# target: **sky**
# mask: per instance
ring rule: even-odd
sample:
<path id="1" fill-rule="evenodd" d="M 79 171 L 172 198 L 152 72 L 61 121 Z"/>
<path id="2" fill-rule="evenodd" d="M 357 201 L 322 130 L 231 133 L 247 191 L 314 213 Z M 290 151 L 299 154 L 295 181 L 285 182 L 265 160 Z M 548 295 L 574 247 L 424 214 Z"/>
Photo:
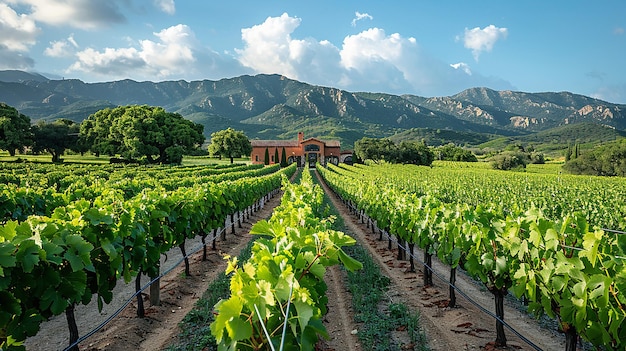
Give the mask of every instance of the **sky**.
<path id="1" fill-rule="evenodd" d="M 492 0 L 408 0 L 404 1 L 346 0 L 335 1 L 259 0 L 0 0 L 0 70 L 14 69 L 40 73 L 52 79 L 79 79 L 88 83 L 129 79 L 138 81 L 215 80 L 243 75 L 278 74 L 307 83 L 355 91 L 412 94 L 427 97 L 452 95 L 472 87 L 530 92 L 565 91 L 594 97 L 615 103 L 626 103 L 626 0 L 534 0 L 514 1 Z"/>

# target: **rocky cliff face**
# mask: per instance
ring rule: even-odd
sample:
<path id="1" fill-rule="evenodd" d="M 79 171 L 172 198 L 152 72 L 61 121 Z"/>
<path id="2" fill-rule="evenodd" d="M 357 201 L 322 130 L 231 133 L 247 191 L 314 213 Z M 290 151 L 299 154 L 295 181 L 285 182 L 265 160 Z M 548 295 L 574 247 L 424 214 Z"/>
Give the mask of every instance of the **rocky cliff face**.
<path id="1" fill-rule="evenodd" d="M 452 96 L 428 98 L 409 95 L 400 96 L 388 94 L 348 92 L 340 89 L 310 85 L 277 75 L 243 76 L 215 81 L 208 80 L 196 81 L 139 82 L 128 80 L 100 83 L 87 83 L 77 80 L 49 80 L 36 75 L 29 79 L 28 73 L 18 74 L 12 71 L 5 74 L 0 70 L 0 99 L 34 119 L 54 119 L 67 116 L 79 121 L 102 108 L 119 105 L 144 104 L 164 107 L 168 111 L 177 112 L 196 122 L 204 124 L 206 134 L 230 126 L 246 130 L 253 136 L 268 138 L 284 134 L 295 134 L 295 128 L 307 129 L 321 135 L 348 134 L 355 138 L 359 136 L 385 136 L 413 128 L 427 128 L 503 134 L 543 130 L 557 126 L 583 122 L 591 122 L 626 130 L 625 105 L 616 105 L 588 97 L 569 93 L 530 93 L 473 88 Z"/>
<path id="2" fill-rule="evenodd" d="M 417 98 L 408 96 L 407 99 L 437 111 L 444 112 L 459 118 L 475 123 L 511 129 L 534 130 L 543 130 L 557 126 L 580 122 L 593 122 L 621 129 L 626 126 L 626 116 L 623 105 L 618 105 L 580 95 L 565 92 L 557 93 L 530 93 L 507 91 L 495 91 L 485 88 L 472 88 L 450 97 L 439 97 L 428 99 Z"/>

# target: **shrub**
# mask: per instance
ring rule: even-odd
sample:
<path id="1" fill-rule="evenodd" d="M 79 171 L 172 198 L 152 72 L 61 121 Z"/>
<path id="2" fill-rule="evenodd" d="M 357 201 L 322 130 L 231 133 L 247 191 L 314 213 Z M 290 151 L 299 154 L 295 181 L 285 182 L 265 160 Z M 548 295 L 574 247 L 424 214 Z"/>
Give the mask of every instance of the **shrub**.
<path id="1" fill-rule="evenodd" d="M 527 157 L 524 153 L 518 152 L 505 152 L 494 156 L 491 161 L 492 168 L 502 170 L 506 170 L 526 168 L 526 165 L 528 161 Z"/>

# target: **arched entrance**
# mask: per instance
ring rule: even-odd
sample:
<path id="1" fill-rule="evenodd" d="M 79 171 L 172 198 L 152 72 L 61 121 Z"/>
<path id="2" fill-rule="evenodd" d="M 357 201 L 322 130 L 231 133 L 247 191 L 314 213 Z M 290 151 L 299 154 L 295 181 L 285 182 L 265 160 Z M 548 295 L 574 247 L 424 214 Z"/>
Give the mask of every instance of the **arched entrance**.
<path id="1" fill-rule="evenodd" d="M 305 156 L 310 168 L 314 168 L 316 163 L 318 162 L 321 155 L 319 152 L 320 152 L 320 146 L 316 144 L 308 144 L 304 146 Z"/>
<path id="2" fill-rule="evenodd" d="M 318 161 L 318 153 L 308 153 L 307 156 L 307 158 L 309 165 L 310 168 L 315 168 L 315 165 Z"/>

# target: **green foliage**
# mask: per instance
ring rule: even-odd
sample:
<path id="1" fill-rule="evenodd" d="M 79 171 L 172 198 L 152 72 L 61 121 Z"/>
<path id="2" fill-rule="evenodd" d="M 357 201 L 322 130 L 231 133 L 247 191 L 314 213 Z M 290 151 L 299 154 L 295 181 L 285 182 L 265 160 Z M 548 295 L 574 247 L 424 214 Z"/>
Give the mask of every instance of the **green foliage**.
<path id="1" fill-rule="evenodd" d="M 477 158 L 471 151 L 455 145 L 449 142 L 448 144 L 435 148 L 434 152 L 437 160 L 455 161 L 466 162 L 477 162 Z"/>
<path id="2" fill-rule="evenodd" d="M 484 170 L 477 177 L 465 168 L 459 173 L 447 168 L 438 176 L 434 170 L 403 166 L 343 166 L 318 169 L 329 184 L 343 197 L 362 209 L 383 228 L 390 222 L 391 233 L 438 256 L 452 267 L 460 263 L 469 274 L 482 281 L 495 296 L 496 312 L 501 310 L 502 298 L 510 289 L 517 297 L 524 296 L 530 301 L 529 310 L 539 316 L 545 314 L 556 318 L 561 330 L 580 336 L 597 347 L 609 350 L 623 350 L 626 333 L 626 299 L 622 293 L 626 287 L 626 270 L 625 266 L 626 238 L 591 228 L 590 222 L 596 225 L 610 223 L 594 216 L 602 207 L 610 207 L 603 215 L 610 218 L 615 209 L 614 200 L 608 200 L 610 183 L 605 181 L 591 185 L 585 193 L 575 182 L 588 186 L 592 179 L 539 175 L 533 181 L 529 175 L 513 178 L 504 173 Z M 598 189 L 606 189 L 599 204 L 587 204 L 585 214 L 576 212 L 567 199 L 591 201 Z M 542 208 L 558 199 L 561 204 L 550 208 L 551 216 L 536 207 L 539 198 L 553 196 Z M 506 343 L 503 326 L 496 323 L 498 332 L 497 342 Z M 537 191 L 532 189 L 547 182 L 553 182 L 556 187 Z M 498 185 L 479 182 L 490 178 L 501 178 Z M 475 197 L 472 193 L 482 188 L 483 196 Z M 416 182 L 424 182 L 423 188 L 413 187 Z M 626 222 L 620 221 L 619 229 L 624 228 Z M 472 189 L 462 196 L 464 187 Z M 378 206 L 377 203 L 394 204 L 390 206 Z"/>
<path id="3" fill-rule="evenodd" d="M 385 138 L 381 139 L 369 138 L 366 137 L 359 140 L 355 143 L 355 156 L 362 161 L 371 160 L 375 162 L 384 161 L 395 163 L 413 164 L 430 166 L 434 159 L 434 153 L 422 142 L 402 141 L 398 146 L 389 139 Z"/>
<path id="4" fill-rule="evenodd" d="M 161 255 L 172 247 L 182 244 L 187 239 L 222 226 L 228 214 L 245 209 L 270 191 L 280 186 L 283 174 L 294 174 L 295 166 L 282 170 L 278 167 L 253 167 L 247 172 L 230 172 L 230 181 L 215 183 L 197 175 L 196 169 L 206 173 L 208 167 L 184 168 L 117 168 L 108 165 L 100 171 L 93 166 L 68 166 L 62 170 L 57 165 L 35 165 L 22 164 L 12 166 L 26 175 L 28 182 L 42 183 L 25 190 L 15 185 L 0 185 L 0 223 L 0 343 L 0 350 L 18 349 L 25 338 L 36 333 L 41 322 L 79 303 L 87 304 L 94 296 L 100 308 L 113 299 L 113 289 L 121 277 L 127 282 L 141 272 L 154 276 L 158 274 Z M 170 189 L 168 183 L 177 184 Z"/>
<path id="5" fill-rule="evenodd" d="M 368 160 L 377 161 L 395 159 L 395 144 L 390 140 L 385 138 L 379 139 L 365 137 L 355 142 L 355 147 L 354 152 L 356 156 L 363 161 Z"/>
<path id="6" fill-rule="evenodd" d="M 574 174 L 594 175 L 601 176 L 626 176 L 626 138 L 621 140 L 601 146 L 586 152 L 575 158 L 574 157 L 564 164 L 563 168 L 566 172 Z"/>
<path id="7" fill-rule="evenodd" d="M 492 168 L 500 170 L 504 170 L 521 169 L 526 168 L 527 162 L 527 155 L 521 152 L 510 151 L 504 152 L 492 157 L 491 162 Z"/>
<path id="8" fill-rule="evenodd" d="M 531 164 L 544 164 L 545 162 L 545 157 L 543 153 L 533 151 L 528 154 L 529 156 L 528 155 Z"/>
<path id="9" fill-rule="evenodd" d="M 412 315 L 405 305 L 390 303 L 387 298 L 390 280 L 381 273 L 380 269 L 366 250 L 360 246 L 356 245 L 347 249 L 348 253 L 363 264 L 363 269 L 348 273 L 348 287 L 352 295 L 352 306 L 355 313 L 355 321 L 360 324 L 358 336 L 365 350 L 394 350 L 401 349 L 408 345 L 398 345 L 397 340 L 389 335 L 398 330 L 406 329 L 413 344 L 421 350 L 428 350 L 425 337 L 419 326 L 419 315 Z"/>
<path id="10" fill-rule="evenodd" d="M 264 157 L 264 163 L 265 165 L 269 165 L 270 164 L 270 160 L 269 151 L 267 147 L 266 146 Z"/>
<path id="11" fill-rule="evenodd" d="M 51 123 L 41 121 L 32 127 L 34 137 L 33 152 L 49 152 L 52 156 L 52 162 L 61 162 L 61 157 L 67 149 L 78 150 L 79 146 L 78 139 L 79 125 L 72 121 L 64 119 L 61 119 Z"/>
<path id="12" fill-rule="evenodd" d="M 380 267 L 376 264 L 368 251 L 358 244 L 346 248 L 346 253 L 363 264 L 363 268 L 357 271 L 348 271 L 348 287 L 352 296 L 352 302 L 353 310 L 356 311 L 355 320 L 361 323 L 358 334 L 359 339 L 366 349 L 379 350 L 395 350 L 409 345 L 397 345 L 395 336 L 389 337 L 390 333 L 394 334 L 397 330 L 406 329 L 414 349 L 424 351 L 429 350 L 425 335 L 419 324 L 419 313 L 412 314 L 404 304 L 391 303 L 386 293 L 389 287 L 389 279 L 381 273 Z M 345 226 L 341 217 L 326 195 L 324 199 L 332 215 L 337 215 L 337 219 L 334 223 L 335 229 L 342 230 Z"/>
<path id="13" fill-rule="evenodd" d="M 233 158 L 238 157 L 249 156 L 253 150 L 250 142 L 246 135 L 241 131 L 237 131 L 231 128 L 227 128 L 227 129 L 212 133 L 211 136 L 211 143 L 209 146 L 209 153 L 212 155 L 218 155 L 230 158 L 230 162 L 233 163 Z"/>
<path id="14" fill-rule="evenodd" d="M 469 132 L 462 130 L 458 130 L 426 128 L 413 128 L 397 133 L 389 137 L 389 138 L 397 143 L 404 141 L 422 141 L 431 146 L 443 146 L 451 143 L 455 145 L 477 145 L 485 143 L 497 136 L 494 135 L 475 132 Z"/>
<path id="15" fill-rule="evenodd" d="M 23 151 L 28 146 L 32 145 L 33 139 L 31 128 L 30 118 L 20 113 L 14 108 L 4 103 L 0 103 L 0 150 L 7 150 L 11 156 L 15 156 L 16 151 Z"/>
<path id="16" fill-rule="evenodd" d="M 201 298 L 196 303 L 193 310 L 188 313 L 180 324 L 180 333 L 175 344 L 167 348 L 168 351 L 183 350 L 193 351 L 200 350 L 217 350 L 217 344 L 210 330 L 210 325 L 214 320 L 214 305 L 222 299 L 227 299 L 230 294 L 230 276 L 225 274 L 220 274 L 215 280 L 211 282 Z M 250 241 L 248 245 L 237 256 L 239 260 L 243 261 L 249 259 L 254 241 Z"/>
<path id="17" fill-rule="evenodd" d="M 251 256 L 246 262 L 240 264 L 238 258 L 230 259 L 226 273 L 233 273 L 230 284 L 231 294 L 229 299 L 218 302 L 215 307 L 217 315 L 210 328 L 221 350 L 256 350 L 279 344 L 289 345 L 289 349 L 313 350 L 319 336 L 328 337 L 320 318 L 326 313 L 326 285 L 323 280 L 326 267 L 342 262 L 349 270 L 359 269 L 361 264 L 347 255 L 341 247 L 355 244 L 354 239 L 331 229 L 332 221 L 321 214 L 322 192 L 318 186 L 313 186 L 310 174 L 305 172 L 299 185 L 292 185 L 284 181 L 285 194 L 269 221 L 261 221 L 253 226 L 251 233 L 264 236 L 255 242 Z"/>
<path id="18" fill-rule="evenodd" d="M 180 163 L 182 154 L 191 152 L 204 141 L 203 126 L 192 122 L 175 113 L 169 113 L 160 107 L 141 106 L 133 105 L 101 110 L 88 117 L 80 126 L 80 133 L 83 144 L 96 154 L 107 154 L 112 156 L 119 154 L 128 159 L 135 159 L 144 157 L 148 163 Z"/>
<path id="19" fill-rule="evenodd" d="M 285 147 L 282 147 L 282 151 L 281 155 L 280 162 L 281 167 L 287 167 L 288 165 L 287 160 L 286 151 Z"/>

